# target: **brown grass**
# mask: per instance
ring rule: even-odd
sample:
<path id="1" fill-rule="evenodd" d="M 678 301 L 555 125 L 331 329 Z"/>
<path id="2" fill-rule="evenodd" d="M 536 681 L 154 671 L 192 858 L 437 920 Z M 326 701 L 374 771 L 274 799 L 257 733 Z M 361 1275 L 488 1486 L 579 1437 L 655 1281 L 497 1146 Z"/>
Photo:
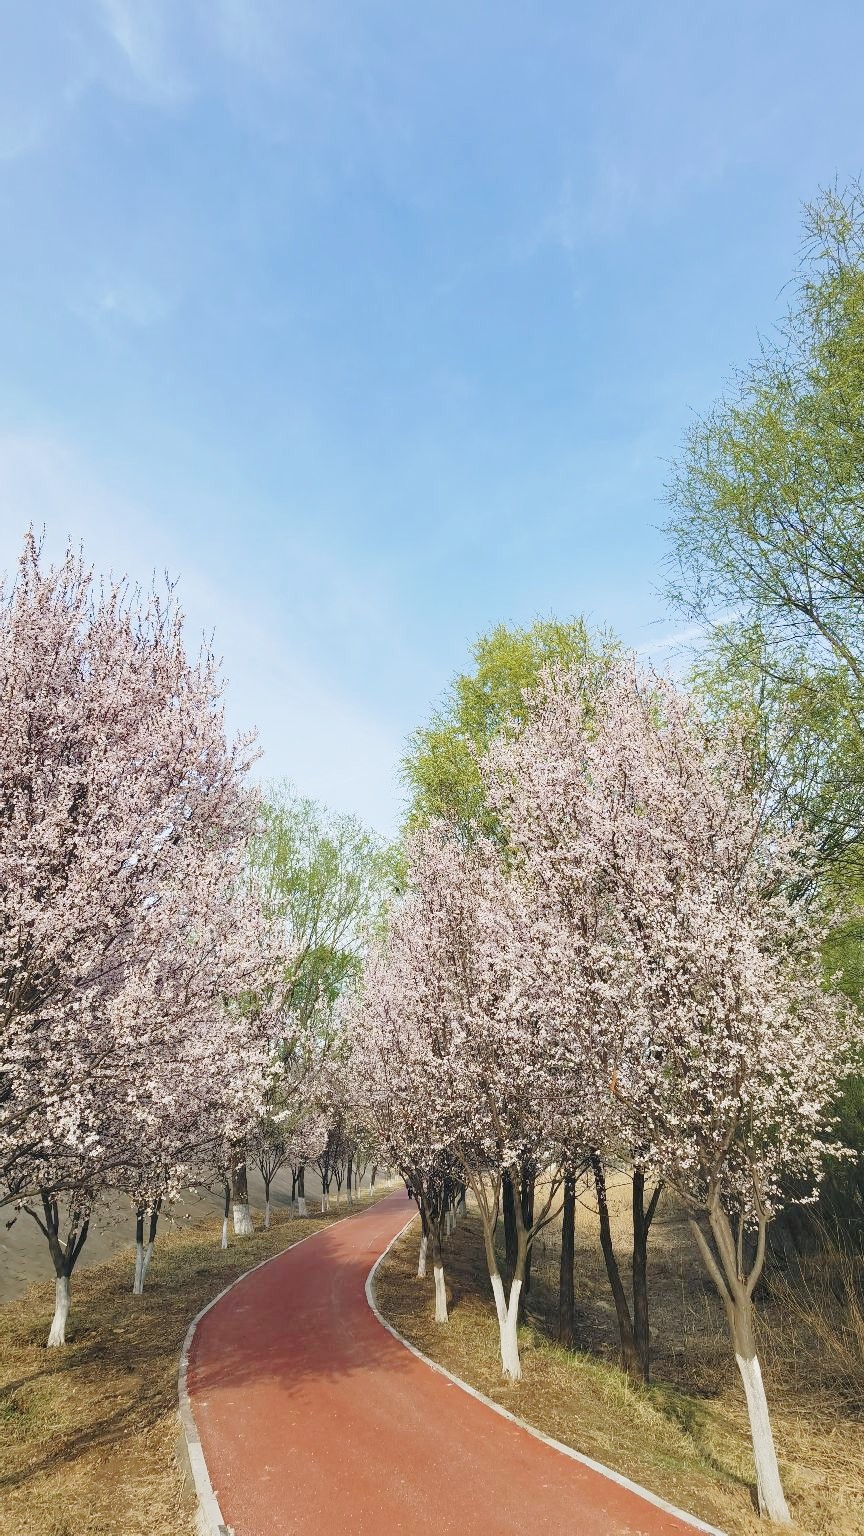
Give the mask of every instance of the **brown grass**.
<path id="1" fill-rule="evenodd" d="M 131 1296 L 133 1259 L 129 1250 L 72 1278 L 72 1304 L 65 1348 L 47 1351 L 45 1343 L 53 1309 L 53 1283 L 33 1286 L 24 1297 L 0 1307 L 0 1531 L 5 1536 L 137 1536 L 193 1536 L 193 1511 L 175 1456 L 177 1437 L 177 1375 L 180 1351 L 191 1318 L 242 1272 L 345 1214 L 345 1209 L 333 1216 L 302 1219 L 274 1214 L 272 1229 L 219 1250 L 220 1220 L 216 1218 L 158 1239 L 144 1297 Z"/>
<path id="2" fill-rule="evenodd" d="M 665 1198 L 651 1233 L 650 1288 L 654 1358 L 652 1387 L 633 1387 L 617 1367 L 617 1334 L 590 1201 L 584 1192 L 577 1239 L 577 1320 L 581 1352 L 569 1354 L 551 1341 L 557 1306 L 558 1233 L 550 1227 L 538 1243 L 526 1321 L 520 1332 L 524 1377 L 520 1384 L 506 1384 L 500 1374 L 497 1330 L 477 1217 L 469 1214 L 450 1239 L 446 1259 L 450 1324 L 435 1325 L 433 1282 L 416 1280 L 416 1234 L 412 1229 L 377 1274 L 378 1304 L 394 1326 L 426 1354 L 536 1427 L 624 1474 L 734 1536 L 752 1536 L 767 1529 L 755 1514 L 752 1464 L 744 1403 L 720 1305 L 701 1273 L 682 1214 Z M 860 1350 L 859 1272 L 837 1265 L 830 1254 L 810 1261 L 806 1282 L 797 1274 L 776 1275 L 761 1304 L 760 1347 L 785 1485 L 798 1531 L 813 1536 L 864 1536 L 864 1426 L 861 1419 L 864 1358 Z M 615 1192 L 617 1233 L 625 1233 L 623 1184 Z"/>

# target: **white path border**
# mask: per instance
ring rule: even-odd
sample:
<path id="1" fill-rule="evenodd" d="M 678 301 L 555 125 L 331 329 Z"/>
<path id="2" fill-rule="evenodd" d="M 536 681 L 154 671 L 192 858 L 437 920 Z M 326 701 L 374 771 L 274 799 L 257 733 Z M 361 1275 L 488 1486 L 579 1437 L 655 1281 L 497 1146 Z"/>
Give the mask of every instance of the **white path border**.
<path id="1" fill-rule="evenodd" d="M 374 1208 L 375 1201 L 339 1217 L 338 1222 L 330 1222 L 290 1244 L 284 1249 L 246 1270 L 225 1287 L 195 1315 L 188 1328 L 181 1353 L 178 1372 L 178 1402 L 182 1447 L 191 1477 L 197 1502 L 195 1521 L 198 1536 L 234 1536 L 233 1528 L 226 1525 L 209 1473 L 195 1422 L 188 1390 L 188 1372 L 190 1352 L 196 1329 L 203 1317 L 232 1290 L 252 1274 L 280 1258 L 286 1253 L 329 1230 L 340 1222 Z"/>
<path id="2" fill-rule="evenodd" d="M 634 1493 L 652 1505 L 677 1518 L 694 1529 L 710 1536 L 727 1536 L 724 1532 L 704 1522 L 675 1506 L 628 1478 L 546 1435 L 468 1384 L 422 1353 L 392 1326 L 382 1315 L 375 1298 L 375 1278 L 377 1271 L 394 1246 L 417 1218 L 416 1214 L 397 1232 L 370 1270 L 365 1287 L 367 1302 L 378 1321 L 390 1334 L 419 1360 L 460 1389 L 498 1414 L 521 1428 L 536 1439 L 571 1459 Z"/>

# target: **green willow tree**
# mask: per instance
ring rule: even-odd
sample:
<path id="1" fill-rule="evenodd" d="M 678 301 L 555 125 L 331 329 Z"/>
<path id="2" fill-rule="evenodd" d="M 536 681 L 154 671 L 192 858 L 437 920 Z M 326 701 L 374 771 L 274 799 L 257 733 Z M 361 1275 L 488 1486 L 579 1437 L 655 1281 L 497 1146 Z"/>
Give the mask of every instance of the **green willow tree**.
<path id="1" fill-rule="evenodd" d="M 764 345 L 757 360 L 738 374 L 730 392 L 692 427 L 670 485 L 670 596 L 687 615 L 713 625 L 719 613 L 732 611 L 740 622 L 758 623 L 772 652 L 774 669 L 794 680 L 802 649 L 818 664 L 826 659 L 845 673 L 859 703 L 864 699 L 864 249 L 864 187 L 857 182 L 845 191 L 829 190 L 805 211 L 805 249 L 792 307 L 774 343 Z"/>
<path id="2" fill-rule="evenodd" d="M 691 428 L 669 484 L 669 597 L 680 612 L 706 626 L 708 638 L 693 681 L 719 715 L 735 713 L 743 726 L 770 810 L 790 824 L 805 824 L 814 835 L 813 894 L 849 912 L 826 946 L 826 965 L 841 967 L 847 992 L 861 1002 L 864 876 L 864 184 L 826 190 L 805 210 L 803 254 L 790 309 L 774 340 L 763 345 L 756 360 L 737 374 L 729 391 Z M 845 1219 L 864 1218 L 864 1184 L 860 1159 L 829 1180 L 829 1198 L 845 1206 Z M 858 1077 L 842 1087 L 839 1109 L 847 1142 L 864 1150 L 864 1086 Z"/>
<path id="3" fill-rule="evenodd" d="M 298 795 L 289 782 L 271 783 L 265 794 L 261 829 L 251 850 L 251 873 L 269 917 L 283 925 L 292 957 L 284 1035 L 278 1050 L 283 1072 L 272 1083 L 270 1115 L 288 1128 L 313 1110 L 325 1108 L 321 1093 L 321 1066 L 340 1057 L 342 1046 L 338 1025 L 337 1004 L 359 979 L 369 939 L 379 933 L 401 881 L 400 851 L 352 816 L 334 814 L 309 798 Z"/>
<path id="4" fill-rule="evenodd" d="M 254 843 L 251 859 L 255 880 L 269 915 L 283 923 L 293 947 L 293 977 L 289 1006 L 299 1033 L 305 1036 L 316 1019 L 322 1043 L 326 1042 L 335 1001 L 359 974 L 369 935 L 379 929 L 399 881 L 399 852 L 353 816 L 333 814 L 312 800 L 298 795 L 289 783 L 273 783 L 266 792 L 261 833 Z"/>

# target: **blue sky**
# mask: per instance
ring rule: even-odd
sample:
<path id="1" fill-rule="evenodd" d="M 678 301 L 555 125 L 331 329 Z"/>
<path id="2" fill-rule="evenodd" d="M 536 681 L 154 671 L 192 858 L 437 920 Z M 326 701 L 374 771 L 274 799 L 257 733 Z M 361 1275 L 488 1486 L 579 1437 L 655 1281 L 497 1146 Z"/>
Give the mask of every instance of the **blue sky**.
<path id="1" fill-rule="evenodd" d="M 663 477 L 692 411 L 704 408 L 780 312 L 799 244 L 800 206 L 820 185 L 864 169 L 864 6 L 850 3 L 618 3 L 362 0 L 0 0 L 0 566 L 13 563 L 27 521 L 45 522 L 52 551 L 71 533 L 97 565 L 145 578 L 154 569 L 176 575 L 193 630 L 212 630 L 224 661 L 232 726 L 258 725 L 266 774 L 288 774 L 306 791 L 389 830 L 400 814 L 395 767 L 405 739 L 466 660 L 472 637 L 494 623 L 584 612 L 662 659 L 679 627 L 659 599 Z"/>

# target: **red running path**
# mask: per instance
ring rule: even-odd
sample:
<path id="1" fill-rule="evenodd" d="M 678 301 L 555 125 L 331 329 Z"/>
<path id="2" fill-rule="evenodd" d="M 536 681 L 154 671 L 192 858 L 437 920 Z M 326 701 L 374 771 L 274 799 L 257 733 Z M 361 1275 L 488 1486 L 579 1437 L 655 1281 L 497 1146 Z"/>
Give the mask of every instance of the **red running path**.
<path id="1" fill-rule="evenodd" d="M 207 1466 L 226 1523 L 240 1536 L 380 1536 L 431 1531 L 440 1536 L 684 1536 L 695 1527 L 532 1436 L 425 1365 L 381 1326 L 366 1302 L 365 1283 L 371 1266 L 409 1217 L 411 1208 L 402 1190 L 294 1247 L 241 1280 L 198 1322 L 190 1354 L 187 1387 Z"/>

